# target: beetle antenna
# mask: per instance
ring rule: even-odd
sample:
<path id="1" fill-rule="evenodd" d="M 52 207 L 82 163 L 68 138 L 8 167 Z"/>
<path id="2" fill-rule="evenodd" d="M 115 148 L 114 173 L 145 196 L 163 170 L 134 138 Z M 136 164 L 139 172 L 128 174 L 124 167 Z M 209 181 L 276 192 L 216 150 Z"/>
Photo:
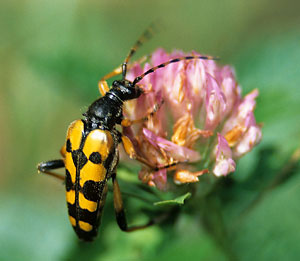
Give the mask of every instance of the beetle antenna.
<path id="1" fill-rule="evenodd" d="M 155 25 L 153 22 L 143 33 L 139 38 L 134 45 L 130 50 L 122 65 L 122 74 L 123 80 L 125 79 L 127 71 L 127 65 L 132 56 L 133 56 L 140 46 L 141 47 L 147 40 L 151 39 L 154 34 L 155 30 Z"/>
<path id="2" fill-rule="evenodd" d="M 206 60 L 219 60 L 219 58 L 218 57 L 208 56 L 184 56 L 186 57 L 176 58 L 171 60 L 154 67 L 153 67 L 142 74 L 134 79 L 133 84 L 134 85 L 141 81 L 145 76 L 154 72 L 158 69 L 162 68 L 172 63 L 176 63 L 185 60 L 201 59 Z"/>

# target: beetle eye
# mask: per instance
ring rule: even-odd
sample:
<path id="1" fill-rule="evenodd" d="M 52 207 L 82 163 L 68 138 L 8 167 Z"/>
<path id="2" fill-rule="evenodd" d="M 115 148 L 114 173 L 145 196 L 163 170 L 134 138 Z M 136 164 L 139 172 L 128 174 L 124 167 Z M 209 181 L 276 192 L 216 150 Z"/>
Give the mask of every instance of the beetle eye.
<path id="1" fill-rule="evenodd" d="M 112 84 L 114 86 L 118 86 L 118 81 L 116 80 L 114 80 Z"/>

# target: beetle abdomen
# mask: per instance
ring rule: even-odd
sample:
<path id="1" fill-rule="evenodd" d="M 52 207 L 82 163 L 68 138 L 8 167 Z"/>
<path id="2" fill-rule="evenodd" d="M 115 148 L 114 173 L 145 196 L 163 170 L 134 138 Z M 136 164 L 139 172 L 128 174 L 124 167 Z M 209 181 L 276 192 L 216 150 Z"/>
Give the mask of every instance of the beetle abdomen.
<path id="1" fill-rule="evenodd" d="M 65 165 L 66 169 L 66 196 L 69 213 L 69 218 L 72 225 L 79 238 L 90 242 L 96 236 L 100 222 L 102 211 L 105 201 L 107 190 L 107 180 L 111 174 L 111 167 L 117 156 L 115 142 L 113 137 L 109 131 L 97 129 L 90 131 L 85 131 L 83 122 L 79 120 L 72 123 L 69 128 L 67 136 Z"/>
<path id="2" fill-rule="evenodd" d="M 89 211 L 88 209 L 80 207 L 80 203 L 79 204 L 79 208 L 76 203 L 71 205 L 68 201 L 68 207 L 69 219 L 75 231 L 79 238 L 85 241 L 91 241 L 97 236 L 98 232 L 98 228 L 101 222 L 101 216 L 105 202 L 107 191 L 107 185 L 106 183 L 102 190 L 101 196 L 101 200 L 95 202 L 97 205 L 95 211 Z M 79 202 L 83 201 L 79 199 Z"/>

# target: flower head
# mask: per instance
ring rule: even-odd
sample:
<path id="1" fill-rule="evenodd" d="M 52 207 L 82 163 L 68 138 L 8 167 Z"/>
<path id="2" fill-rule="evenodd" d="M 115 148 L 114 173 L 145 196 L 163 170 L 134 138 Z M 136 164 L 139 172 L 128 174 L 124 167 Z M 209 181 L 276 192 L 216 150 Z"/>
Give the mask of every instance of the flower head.
<path id="1" fill-rule="evenodd" d="M 158 106 L 160 107 L 148 120 L 138 125 L 124 128 L 124 132 L 131 140 L 138 155 L 148 162 L 147 166 L 143 166 L 139 174 L 140 179 L 151 186 L 156 186 L 161 189 L 165 189 L 167 185 L 167 173 L 171 171 L 176 172 L 173 176 L 174 182 L 178 184 L 183 183 L 197 182 L 200 175 L 210 172 L 217 176 L 225 176 L 231 172 L 235 171 L 235 160 L 250 151 L 261 140 L 261 128 L 256 123 L 253 112 L 255 107 L 255 99 L 258 95 L 258 90 L 254 90 L 242 99 L 241 89 L 236 81 L 233 69 L 229 66 L 218 66 L 214 60 L 191 59 L 173 63 L 146 76 L 138 84 L 147 93 L 135 100 L 126 102 L 123 113 L 131 120 L 143 118 Z M 152 55 L 151 62 L 145 64 L 143 69 L 140 64 L 135 64 L 128 73 L 127 78 L 131 80 L 153 67 L 170 60 L 188 55 L 200 56 L 195 52 L 188 54 L 178 51 L 168 54 L 162 49 L 158 49 Z M 196 168 L 193 163 L 202 168 Z"/>

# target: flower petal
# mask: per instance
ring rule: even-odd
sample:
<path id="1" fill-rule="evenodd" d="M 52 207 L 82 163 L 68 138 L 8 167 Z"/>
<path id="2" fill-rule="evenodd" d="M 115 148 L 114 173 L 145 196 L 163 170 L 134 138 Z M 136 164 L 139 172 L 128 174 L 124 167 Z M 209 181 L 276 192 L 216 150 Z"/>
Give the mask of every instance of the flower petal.
<path id="1" fill-rule="evenodd" d="M 251 126 L 244 135 L 241 140 L 236 146 L 233 151 L 234 153 L 234 157 L 237 158 L 241 157 L 242 156 L 252 150 L 253 147 L 259 143 L 262 137 L 262 135 L 261 128 L 257 126 Z"/>
<path id="2" fill-rule="evenodd" d="M 143 133 L 147 139 L 153 146 L 161 148 L 170 154 L 171 157 L 175 157 L 173 158 L 181 162 L 185 162 L 187 161 L 191 162 L 200 160 L 200 155 L 198 152 L 176 144 L 166 139 L 159 137 L 149 130 L 145 128 L 143 128 Z"/>
<path id="3" fill-rule="evenodd" d="M 258 91 L 259 90 L 255 89 L 247 95 L 245 97 L 225 124 L 222 132 L 225 136 L 229 144 L 233 149 L 234 154 L 234 158 L 240 157 L 250 151 L 261 139 L 262 135 L 260 126 L 256 124 L 255 118 L 253 112 L 256 104 L 255 99 L 258 95 Z"/>
<path id="4" fill-rule="evenodd" d="M 205 129 L 214 130 L 220 122 L 226 110 L 226 99 L 224 94 L 221 90 L 217 83 L 217 82 L 213 77 L 208 74 L 207 75 L 207 79 L 206 100 L 206 118 Z"/>
<path id="5" fill-rule="evenodd" d="M 218 133 L 218 143 L 216 149 L 217 149 L 216 156 L 216 162 L 214 167 L 213 172 L 216 176 L 225 176 L 231 172 L 234 172 L 235 170 L 236 165 L 232 158 L 232 153 L 230 148 L 226 140 L 222 135 Z"/>
<path id="6" fill-rule="evenodd" d="M 235 79 L 235 77 L 233 69 L 229 66 L 224 66 L 221 70 L 220 75 L 221 73 L 221 88 L 226 98 L 226 110 L 225 115 L 226 115 L 230 114 L 235 107 L 241 102 L 241 91 Z"/>
<path id="7" fill-rule="evenodd" d="M 157 171 L 157 168 L 179 162 L 193 162 L 201 160 L 200 151 L 205 155 L 205 162 L 216 157 L 209 170 L 217 176 L 224 176 L 235 170 L 236 165 L 233 159 L 240 157 L 251 150 L 261 139 L 261 126 L 256 123 L 254 115 L 255 100 L 258 95 L 258 90 L 254 90 L 243 98 L 241 96 L 241 89 L 236 80 L 234 70 L 229 66 L 218 66 L 214 60 L 187 59 L 172 63 L 149 74 L 139 82 L 138 86 L 144 90 L 144 94 L 138 98 L 124 103 L 124 115 L 131 120 L 135 120 L 143 118 L 151 112 L 155 106 L 163 100 L 165 104 L 145 121 L 140 121 L 124 130 L 124 134 L 128 136 L 132 142 L 137 154 L 149 167 L 143 167 L 139 175 L 141 180 L 149 185 L 165 189 L 167 185 L 167 172 L 170 168 Z M 187 56 L 197 56 L 201 54 L 194 52 L 188 54 L 181 51 L 175 51 L 169 54 L 162 49 L 158 49 L 151 55 L 151 61 L 142 67 L 138 64 L 133 64 L 128 72 L 127 79 L 132 80 L 139 75 L 153 67 L 176 58 Z M 189 164 L 177 164 L 171 168 L 175 171 L 174 181 L 178 183 L 196 182 L 203 171 L 193 173 L 188 170 Z M 208 154 L 211 150 L 209 146 L 217 143 L 215 150 Z M 178 169 L 183 166 L 187 169 Z M 216 133 L 221 129 L 221 134 Z M 167 126 L 172 122 L 173 126 Z M 194 150 L 197 146 L 198 151 Z"/>

